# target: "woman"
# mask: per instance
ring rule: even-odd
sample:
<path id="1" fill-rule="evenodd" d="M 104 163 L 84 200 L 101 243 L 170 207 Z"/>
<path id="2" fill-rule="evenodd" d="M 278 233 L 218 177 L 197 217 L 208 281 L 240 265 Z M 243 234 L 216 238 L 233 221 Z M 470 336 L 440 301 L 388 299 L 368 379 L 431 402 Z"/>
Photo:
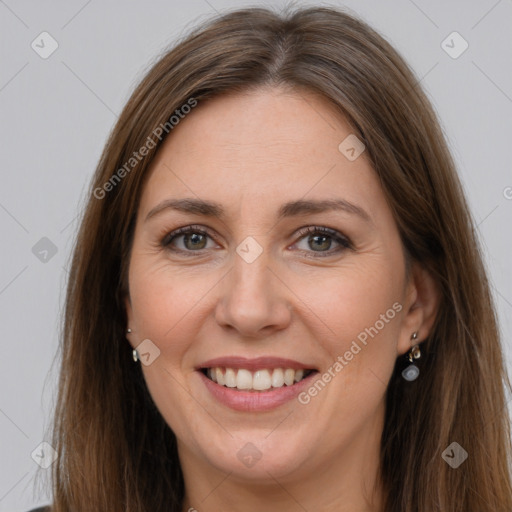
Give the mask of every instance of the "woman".
<path id="1" fill-rule="evenodd" d="M 53 512 L 314 510 L 319 511 L 511 511 L 510 430 L 504 391 L 508 381 L 491 297 L 471 216 L 436 116 L 410 69 L 392 47 L 370 27 L 346 13 L 328 8 L 307 8 L 282 17 L 264 9 L 246 9 L 223 15 L 198 29 L 157 61 L 130 98 L 107 144 L 98 167 L 77 240 L 69 281 L 62 350 L 63 358 L 52 444 L 60 455 L 53 467 Z"/>

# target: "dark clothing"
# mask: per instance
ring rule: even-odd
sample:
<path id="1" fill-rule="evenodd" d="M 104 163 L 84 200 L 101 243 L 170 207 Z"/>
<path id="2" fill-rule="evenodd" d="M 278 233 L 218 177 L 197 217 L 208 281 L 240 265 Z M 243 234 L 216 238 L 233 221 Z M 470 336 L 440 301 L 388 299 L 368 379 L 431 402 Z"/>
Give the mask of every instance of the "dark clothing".
<path id="1" fill-rule="evenodd" d="M 50 512 L 50 506 L 45 506 L 47 507 L 42 507 L 34 509 L 33 509 L 27 512 Z"/>

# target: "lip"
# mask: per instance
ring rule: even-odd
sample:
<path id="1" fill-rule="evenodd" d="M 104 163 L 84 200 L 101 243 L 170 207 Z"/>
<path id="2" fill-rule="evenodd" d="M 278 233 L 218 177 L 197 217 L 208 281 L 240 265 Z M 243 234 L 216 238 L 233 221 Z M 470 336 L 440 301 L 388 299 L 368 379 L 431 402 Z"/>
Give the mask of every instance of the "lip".
<path id="1" fill-rule="evenodd" d="M 274 409 L 296 398 L 304 389 L 310 385 L 312 380 L 319 374 L 316 370 L 299 382 L 289 386 L 285 386 L 268 391 L 240 391 L 220 385 L 210 379 L 199 369 L 197 372 L 202 381 L 215 400 L 226 406 L 237 411 L 248 412 L 262 412 Z"/>
<path id="2" fill-rule="evenodd" d="M 309 369 L 314 370 L 319 370 L 316 368 L 299 362 L 295 360 L 266 356 L 251 359 L 237 356 L 228 356 L 224 357 L 220 357 L 209 360 L 196 367 L 196 370 L 198 370 L 215 367 L 224 367 L 236 369 L 246 369 L 252 371 L 260 370 L 264 369 L 289 368 L 296 370 L 302 369 L 305 370 Z"/>

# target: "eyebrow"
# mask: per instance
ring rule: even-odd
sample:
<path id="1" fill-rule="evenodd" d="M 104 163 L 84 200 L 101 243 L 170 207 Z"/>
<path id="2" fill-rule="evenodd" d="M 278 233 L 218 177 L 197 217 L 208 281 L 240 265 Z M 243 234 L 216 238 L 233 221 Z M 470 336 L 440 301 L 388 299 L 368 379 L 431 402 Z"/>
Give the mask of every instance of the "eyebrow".
<path id="1" fill-rule="evenodd" d="M 356 215 L 368 223 L 372 223 L 371 217 L 363 208 L 343 199 L 327 199 L 325 200 L 297 200 L 288 202 L 282 205 L 279 210 L 277 215 L 278 221 L 286 218 L 304 215 L 321 213 L 329 211 L 344 211 L 348 213 Z M 221 204 L 212 201 L 194 198 L 184 198 L 180 199 L 167 199 L 158 204 L 150 211 L 146 217 L 145 222 L 161 212 L 169 209 L 189 214 L 192 214 L 221 219 L 225 218 L 225 211 Z"/>

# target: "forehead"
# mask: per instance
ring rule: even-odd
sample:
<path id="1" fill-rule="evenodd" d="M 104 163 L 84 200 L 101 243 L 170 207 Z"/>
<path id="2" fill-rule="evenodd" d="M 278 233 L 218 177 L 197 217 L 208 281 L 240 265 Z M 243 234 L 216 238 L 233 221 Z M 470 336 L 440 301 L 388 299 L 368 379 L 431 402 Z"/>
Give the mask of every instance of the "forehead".
<path id="1" fill-rule="evenodd" d="M 239 214 L 243 204 L 246 208 L 262 210 L 283 203 L 286 199 L 342 197 L 350 202 L 366 198 L 367 210 L 375 209 L 383 198 L 377 178 L 364 152 L 355 161 L 350 161 L 339 151 L 339 145 L 349 136 L 356 135 L 351 126 L 325 99 L 306 91 L 290 91 L 266 88 L 243 93 L 225 95 L 201 103 L 174 128 L 161 147 L 152 163 L 141 200 L 141 214 L 146 214 L 157 203 L 169 197 L 186 197 L 215 198 Z"/>

